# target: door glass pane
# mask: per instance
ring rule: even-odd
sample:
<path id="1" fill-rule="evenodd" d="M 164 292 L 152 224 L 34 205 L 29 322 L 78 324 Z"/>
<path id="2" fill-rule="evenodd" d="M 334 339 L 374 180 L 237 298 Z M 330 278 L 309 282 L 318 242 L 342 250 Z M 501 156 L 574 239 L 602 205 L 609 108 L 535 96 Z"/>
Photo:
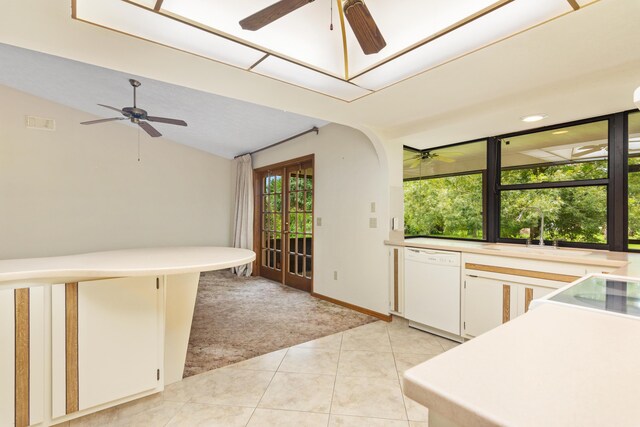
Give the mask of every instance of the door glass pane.
<path id="1" fill-rule="evenodd" d="M 273 212 L 275 212 L 280 213 L 282 210 L 282 195 L 280 194 L 278 194 L 273 196 Z"/>
<path id="2" fill-rule="evenodd" d="M 296 211 L 297 203 L 296 198 L 297 200 L 297 192 L 290 192 L 289 197 L 289 207 L 290 211 L 294 212 Z"/>
<path id="3" fill-rule="evenodd" d="M 275 268 L 279 271 L 281 271 L 281 252 L 279 251 L 277 251 L 275 255 Z"/>
<path id="4" fill-rule="evenodd" d="M 608 120 L 600 121 L 506 138 L 502 140 L 500 145 L 501 155 L 501 184 L 515 184 L 600 179 L 606 179 L 608 175 Z"/>
<path id="5" fill-rule="evenodd" d="M 312 258 L 311 256 L 307 256 L 306 259 L 306 276 L 307 278 L 311 278 L 312 264 Z"/>
<path id="6" fill-rule="evenodd" d="M 297 176 L 295 172 L 291 172 L 289 175 L 289 181 L 290 191 L 296 191 L 297 189 Z"/>
<path id="7" fill-rule="evenodd" d="M 289 273 L 295 274 L 295 262 L 296 258 L 295 255 L 291 254 L 289 254 Z"/>

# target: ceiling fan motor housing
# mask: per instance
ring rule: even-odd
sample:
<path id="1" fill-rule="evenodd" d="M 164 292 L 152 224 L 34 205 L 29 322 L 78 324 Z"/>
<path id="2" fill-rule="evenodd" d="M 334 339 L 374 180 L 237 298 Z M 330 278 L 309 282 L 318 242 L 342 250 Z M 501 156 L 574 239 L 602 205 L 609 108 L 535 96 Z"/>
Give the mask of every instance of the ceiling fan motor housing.
<path id="1" fill-rule="evenodd" d="M 135 107 L 126 107 L 122 109 L 122 113 L 125 117 L 130 118 L 133 123 L 134 121 L 135 120 L 147 120 L 147 113 L 145 110 Z"/>

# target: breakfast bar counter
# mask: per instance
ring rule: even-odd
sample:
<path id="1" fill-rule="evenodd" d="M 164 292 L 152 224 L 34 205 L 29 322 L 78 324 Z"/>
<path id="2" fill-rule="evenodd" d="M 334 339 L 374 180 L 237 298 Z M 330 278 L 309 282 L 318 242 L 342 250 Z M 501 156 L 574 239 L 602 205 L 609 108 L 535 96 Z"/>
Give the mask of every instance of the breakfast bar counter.
<path id="1" fill-rule="evenodd" d="M 224 247 L 163 247 L 119 250 L 43 258 L 0 260 L 0 340 L 3 346 L 0 356 L 0 426 L 11 425 L 17 427 L 54 425 L 155 393 L 162 391 L 165 385 L 182 380 L 200 274 L 204 271 L 218 270 L 251 263 L 255 260 L 255 253 L 250 250 Z"/>

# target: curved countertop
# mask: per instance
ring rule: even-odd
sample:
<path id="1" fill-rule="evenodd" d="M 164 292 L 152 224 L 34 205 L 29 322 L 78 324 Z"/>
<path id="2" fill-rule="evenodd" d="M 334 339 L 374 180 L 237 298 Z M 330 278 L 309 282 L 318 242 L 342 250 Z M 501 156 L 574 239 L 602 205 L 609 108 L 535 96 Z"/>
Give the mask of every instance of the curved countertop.
<path id="1" fill-rule="evenodd" d="M 226 247 L 162 247 L 160 248 L 140 248 L 87 253 L 74 255 L 50 257 L 0 260 L 0 284 L 17 283 L 55 283 L 119 277 L 180 274 L 224 269 L 249 263 L 255 260 L 256 255 L 252 250 Z"/>

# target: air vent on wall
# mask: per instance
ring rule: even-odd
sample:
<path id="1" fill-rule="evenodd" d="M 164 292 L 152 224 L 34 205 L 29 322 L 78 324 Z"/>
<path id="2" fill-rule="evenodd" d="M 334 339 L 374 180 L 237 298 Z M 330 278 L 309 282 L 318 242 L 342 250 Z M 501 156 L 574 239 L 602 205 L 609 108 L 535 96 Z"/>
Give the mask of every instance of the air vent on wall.
<path id="1" fill-rule="evenodd" d="M 51 131 L 55 131 L 55 120 L 51 119 L 33 116 L 25 116 L 25 123 L 27 128 L 32 129 L 44 130 Z"/>

